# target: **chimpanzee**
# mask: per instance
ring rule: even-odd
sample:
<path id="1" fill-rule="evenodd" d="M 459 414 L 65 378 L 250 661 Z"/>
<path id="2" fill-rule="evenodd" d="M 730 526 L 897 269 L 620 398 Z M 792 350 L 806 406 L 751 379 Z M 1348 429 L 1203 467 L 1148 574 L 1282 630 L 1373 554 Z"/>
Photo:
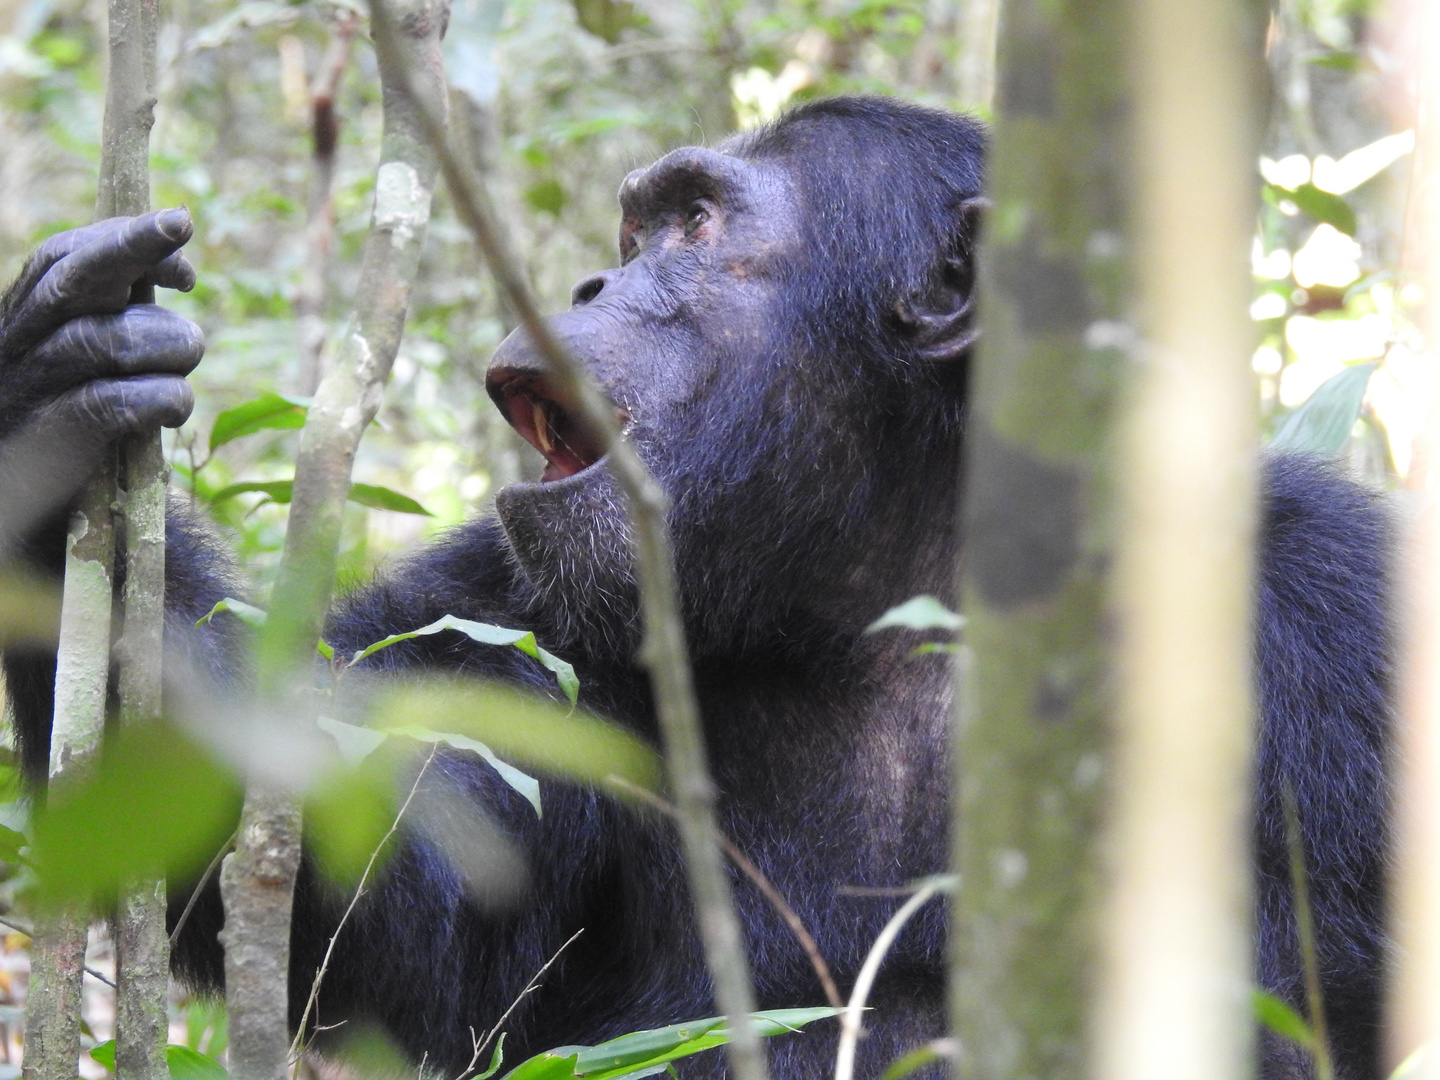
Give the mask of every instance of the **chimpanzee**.
<path id="1" fill-rule="evenodd" d="M 912 655 L 913 635 L 863 633 L 886 608 L 922 592 L 953 599 L 959 473 L 984 131 L 974 120 L 879 98 L 815 101 L 715 149 L 677 149 L 621 185 L 620 266 L 583 279 L 553 327 L 625 416 L 627 435 L 668 492 L 682 596 L 724 831 L 800 913 L 842 986 L 853 981 L 867 948 L 899 902 L 892 890 L 946 865 L 948 665 Z M 541 818 L 480 759 L 456 753 L 435 766 L 444 782 L 484 807 L 528 860 L 529 894 L 509 909 L 484 908 L 424 834 L 410 836 L 342 936 L 320 1001 L 323 1022 L 365 1017 L 386 1027 L 409 1053 L 452 1071 L 557 947 L 585 930 L 507 1023 L 510 1057 L 713 1013 L 673 828 L 582 787 L 547 780 Z M 1294 1002 L 1302 998 L 1279 791 L 1293 784 L 1304 824 L 1326 997 L 1342 1076 L 1376 1076 L 1388 663 L 1384 596 L 1386 528 L 1375 498 L 1311 460 L 1268 463 L 1257 650 L 1264 721 L 1257 754 L 1257 960 L 1261 982 Z M 488 388 L 505 417 L 547 460 L 540 479 L 500 490 L 494 514 L 467 523 L 340 602 L 326 638 L 350 649 L 448 615 L 526 628 L 578 667 L 585 706 L 654 739 L 656 721 L 635 654 L 640 625 L 622 501 L 601 457 L 573 421 L 529 338 L 517 331 L 497 349 Z M 194 276 L 177 251 L 191 233 L 186 213 L 172 210 L 57 235 L 30 261 L 0 310 L 0 485 L 7 539 L 53 572 L 63 541 L 45 514 L 107 440 L 155 423 L 180 424 L 191 407 L 184 377 L 200 359 L 200 336 L 186 321 L 155 306 L 124 306 L 136 278 L 185 288 Z M 943 1032 L 943 911 L 931 904 L 902 935 L 883 966 L 859 1059 L 864 1077 Z M 762 1007 L 800 1006 L 823 1000 L 812 966 L 771 905 L 738 875 L 735 884 Z M 173 513 L 168 583 L 176 636 L 234 584 L 205 529 Z M 542 688 L 542 673 L 519 654 L 442 633 L 377 654 L 377 667 L 462 671 Z M 53 656 L 11 651 L 5 665 L 27 760 L 44 762 Z M 308 867 L 297 888 L 291 995 L 302 1002 L 339 909 Z M 176 954 L 181 975 L 211 987 L 219 980 L 218 909 L 206 900 Z M 833 1030 L 775 1040 L 774 1074 L 797 1080 L 831 1068 Z M 1266 1075 L 1301 1076 L 1307 1067 L 1272 1043 Z M 719 1054 L 680 1063 L 686 1077 L 722 1075 Z"/>

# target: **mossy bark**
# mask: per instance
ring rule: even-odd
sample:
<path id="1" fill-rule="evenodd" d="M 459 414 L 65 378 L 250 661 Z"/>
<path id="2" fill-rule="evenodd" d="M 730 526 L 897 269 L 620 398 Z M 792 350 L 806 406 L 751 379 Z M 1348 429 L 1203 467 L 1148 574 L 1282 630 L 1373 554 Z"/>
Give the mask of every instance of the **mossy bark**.
<path id="1" fill-rule="evenodd" d="M 961 592 L 968 623 L 957 704 L 955 862 L 961 876 L 952 935 L 952 1021 L 960 1042 L 960 1073 L 974 1080 L 1080 1077 L 1086 1070 L 1087 999 L 1093 978 L 1102 866 L 1098 840 L 1107 793 L 1111 661 L 1107 609 L 1113 537 L 1109 443 L 1132 332 L 1127 305 L 1125 123 L 1129 102 L 1123 71 L 1124 6 L 1117 0 L 1014 0 L 1003 9 L 990 185 L 993 199 L 981 259 L 983 326 L 972 386 L 973 411 L 967 436 Z"/>

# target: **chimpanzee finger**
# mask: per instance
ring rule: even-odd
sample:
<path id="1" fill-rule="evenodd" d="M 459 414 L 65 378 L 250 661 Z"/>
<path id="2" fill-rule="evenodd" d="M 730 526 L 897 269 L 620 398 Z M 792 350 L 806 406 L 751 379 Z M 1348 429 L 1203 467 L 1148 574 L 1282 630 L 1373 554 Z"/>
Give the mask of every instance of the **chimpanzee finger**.
<path id="1" fill-rule="evenodd" d="M 61 396 L 33 416 L 29 423 L 0 444 L 0 504 L 6 508 L 0 519 L 0 559 L 49 513 L 66 503 L 103 460 L 109 445 L 120 436 L 135 434 L 160 426 L 177 427 L 187 419 L 194 405 L 190 385 L 178 376 L 154 375 L 124 379 L 93 381 Z"/>
<path id="2" fill-rule="evenodd" d="M 93 239 L 56 261 L 16 306 L 5 328 L 6 346 L 12 349 L 38 339 L 59 323 L 80 314 L 120 312 L 126 305 L 132 284 L 158 266 L 188 240 L 194 230 L 187 210 L 181 208 L 158 211 L 131 219 L 119 219 L 118 227 L 100 231 Z M 102 221 L 95 229 L 109 224 Z"/>
<path id="3" fill-rule="evenodd" d="M 115 315 L 86 315 L 71 320 L 39 344 L 30 354 L 30 364 L 38 371 L 43 370 L 46 383 L 58 390 L 99 377 L 150 374 L 188 375 L 203 357 L 205 345 L 203 332 L 193 323 L 172 311 L 153 305 L 132 305 Z"/>
<path id="4" fill-rule="evenodd" d="M 139 280 L 160 287 L 172 289 L 182 292 L 190 292 L 196 283 L 197 276 L 192 264 L 178 250 L 160 262 Z"/>
<path id="5" fill-rule="evenodd" d="M 106 443 L 123 436 L 141 433 L 157 426 L 178 427 L 189 417 L 194 405 L 193 391 L 182 377 L 168 375 L 146 375 L 128 378 L 91 381 L 58 397 L 38 414 L 37 422 L 57 440 Z"/>

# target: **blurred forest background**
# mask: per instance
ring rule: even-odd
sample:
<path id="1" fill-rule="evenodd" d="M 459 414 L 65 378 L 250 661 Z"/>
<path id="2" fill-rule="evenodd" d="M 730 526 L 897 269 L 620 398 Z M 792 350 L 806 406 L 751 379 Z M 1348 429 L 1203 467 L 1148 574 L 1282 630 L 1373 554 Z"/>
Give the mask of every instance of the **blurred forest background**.
<path id="1" fill-rule="evenodd" d="M 303 405 L 350 312 L 370 209 L 380 127 L 379 88 L 362 6 L 312 0 L 167 0 L 161 9 L 159 99 L 152 141 L 154 204 L 189 206 L 197 232 L 187 251 L 201 278 L 194 293 L 160 298 L 204 327 L 209 342 L 191 422 L 165 439 L 179 489 L 212 506 L 262 596 L 277 563 Z M 976 53 L 974 0 L 457 0 L 446 43 L 455 141 L 488 178 L 531 282 L 547 309 L 565 308 L 573 282 L 617 261 L 615 191 L 626 173 L 678 145 L 709 142 L 768 119 L 788 104 L 830 93 L 889 93 L 936 106 L 985 110 L 984 92 L 960 77 L 962 55 Z M 1377 485 L 1404 487 L 1429 395 L 1402 241 L 1414 139 L 1403 32 L 1372 0 L 1280 0 L 1266 42 L 1274 91 L 1257 184 L 1255 249 L 1256 401 L 1269 431 L 1327 380 L 1351 368 L 1369 390 L 1347 451 L 1355 471 Z M 444 192 L 439 191 L 404 342 L 378 422 L 361 449 L 354 479 L 372 488 L 349 510 L 341 579 L 358 580 L 390 553 L 482 509 L 494 488 L 540 467 L 491 407 L 482 387 L 486 363 L 512 322 Z M 99 154 L 105 27 L 104 0 L 0 0 L 0 266 L 9 274 L 44 236 L 91 219 Z M 24 960 L 10 939 L 0 975 L 0 1078 L 15 1074 Z M 216 1054 L 213 1013 L 194 1010 L 181 1041 Z M 104 1006 L 97 1001 L 90 1022 L 103 1039 Z"/>

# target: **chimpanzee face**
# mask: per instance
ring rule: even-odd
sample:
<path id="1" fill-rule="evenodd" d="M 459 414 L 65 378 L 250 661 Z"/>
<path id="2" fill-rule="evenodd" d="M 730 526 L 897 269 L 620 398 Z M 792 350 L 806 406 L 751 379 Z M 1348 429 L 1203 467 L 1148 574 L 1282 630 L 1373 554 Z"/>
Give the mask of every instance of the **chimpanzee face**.
<path id="1" fill-rule="evenodd" d="M 620 266 L 586 278 L 574 288 L 572 309 L 551 320 L 556 336 L 589 371 L 612 402 L 629 438 L 671 498 L 678 516 L 709 516 L 702 507 L 756 466 L 745 429 L 764 422 L 776 380 L 775 359 L 787 353 L 779 310 L 785 284 L 802 255 L 795 192 L 784 169 L 775 162 L 754 162 L 708 149 L 684 148 L 627 177 L 621 188 Z M 511 425 L 547 459 L 538 481 L 513 484 L 498 494 L 496 506 L 520 565 L 545 598 L 545 607 L 575 614 L 597 604 L 607 609 L 580 623 L 613 628 L 616 614 L 634 604 L 624 505 L 599 453 L 545 373 L 545 364 L 525 332 L 516 330 L 497 350 L 486 378 L 489 392 Z"/>

